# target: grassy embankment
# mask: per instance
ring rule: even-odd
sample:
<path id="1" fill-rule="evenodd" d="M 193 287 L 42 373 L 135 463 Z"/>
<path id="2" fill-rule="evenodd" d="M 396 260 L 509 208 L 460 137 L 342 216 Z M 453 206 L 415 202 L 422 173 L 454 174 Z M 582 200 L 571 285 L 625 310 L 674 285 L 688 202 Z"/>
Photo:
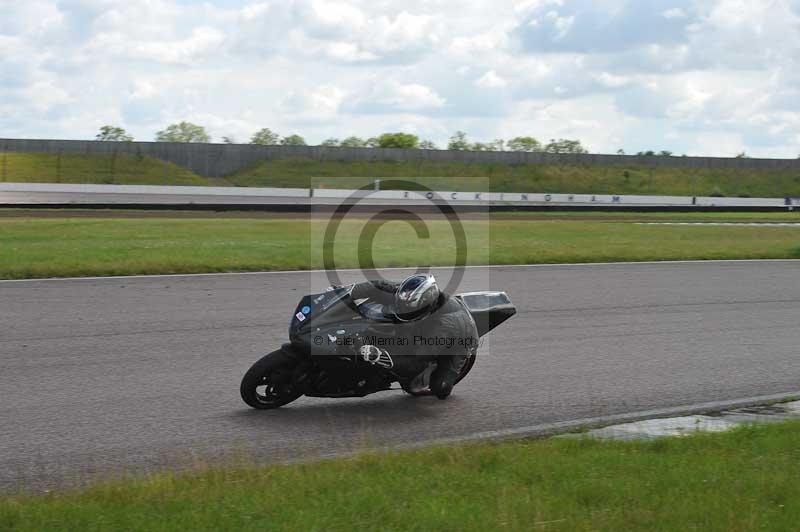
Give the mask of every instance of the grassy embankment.
<path id="1" fill-rule="evenodd" d="M 15 182 L 40 182 L 191 185 L 306 187 L 313 181 L 315 186 L 323 185 L 327 188 L 355 188 L 372 183 L 372 178 L 408 178 L 435 190 L 519 192 L 644 194 L 692 196 L 713 195 L 763 197 L 800 196 L 800 170 L 730 170 L 659 168 L 633 165 L 608 167 L 572 165 L 526 165 L 372 161 L 360 162 L 322 161 L 307 159 L 287 159 L 262 162 L 219 179 L 203 178 L 183 168 L 148 157 L 97 155 L 64 155 L 25 153 L 0 153 L 0 181 Z"/>
<path id="2" fill-rule="evenodd" d="M 657 530 L 671 531 L 796 530 L 800 519 L 800 470 L 799 423 L 744 427 L 728 432 L 642 442 L 609 442 L 556 439 L 477 444 L 389 453 L 366 453 L 353 458 L 285 466 L 242 466 L 198 471 L 186 474 L 163 473 L 140 479 L 103 483 L 84 490 L 0 498 L 0 529 L 7 530 L 358 530 Z"/>
<path id="3" fill-rule="evenodd" d="M 321 244 L 326 225 L 325 220 L 237 218 L 40 218 L 0 217 L 0 278 L 106 275 L 305 269 L 322 267 Z M 800 227 L 698 226 L 638 225 L 627 220 L 683 220 L 687 218 L 709 220 L 798 220 L 798 213 L 734 215 L 662 215 L 653 218 L 616 214 L 606 222 L 601 216 L 593 219 L 499 218 L 488 222 L 470 219 L 462 221 L 468 241 L 468 264 L 507 264 L 712 259 L 800 258 Z M 452 265 L 456 246 L 448 223 L 428 220 L 430 239 L 418 239 L 412 226 L 406 221 L 390 221 L 378 229 L 374 244 L 374 255 L 377 267 L 417 265 L 420 260 L 431 265 Z M 359 239 L 364 220 L 345 220 L 336 239 L 337 267 L 358 267 Z"/>
<path id="4" fill-rule="evenodd" d="M 311 177 L 317 188 L 321 184 L 328 188 L 357 188 L 371 183 L 374 177 L 409 178 L 433 190 L 486 191 L 488 182 L 490 191 L 505 192 L 592 193 L 678 195 L 685 196 L 721 194 L 727 196 L 779 197 L 800 195 L 800 170 L 723 170 L 667 168 L 650 168 L 643 166 L 611 167 L 571 165 L 529 165 L 398 162 L 386 161 L 356 162 L 297 160 L 276 160 L 263 162 L 226 177 L 233 184 L 251 186 L 308 186 Z"/>
<path id="5" fill-rule="evenodd" d="M 182 167 L 153 158 L 144 156 L 118 155 L 49 154 L 37 153 L 0 153 L 0 182 L 78 183 L 107 184 L 167 185 L 207 185 L 212 184 L 210 180 L 203 178 Z"/>

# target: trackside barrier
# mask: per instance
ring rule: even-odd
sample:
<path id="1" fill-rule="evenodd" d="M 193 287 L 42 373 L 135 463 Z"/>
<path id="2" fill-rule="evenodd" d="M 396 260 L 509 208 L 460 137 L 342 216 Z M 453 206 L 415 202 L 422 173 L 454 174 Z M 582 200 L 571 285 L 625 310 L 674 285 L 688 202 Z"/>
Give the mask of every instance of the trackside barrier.
<path id="1" fill-rule="evenodd" d="M 221 177 L 239 171 L 259 162 L 286 159 L 309 159 L 321 162 L 334 161 L 356 161 L 368 164 L 381 161 L 399 161 L 423 163 L 502 164 L 621 166 L 634 166 L 644 168 L 665 168 L 789 170 L 800 169 L 800 159 L 779 159 L 651 156 L 596 154 L 560 154 L 537 152 L 505 152 L 379 148 L 356 148 L 309 146 L 268 146 L 245 144 L 179 143 L 157 142 L 113 142 L 89 140 L 25 139 L 0 139 L 0 153 L 46 153 L 59 157 L 72 154 L 115 157 L 121 155 L 139 158 L 147 157 L 167 161 L 205 177 Z M 6 173 L 12 171 L 0 156 L 0 180 L 6 181 Z M 169 182 L 171 170 L 165 164 L 164 173 L 165 184 Z M 104 171 L 98 168 L 100 172 L 110 176 L 114 175 L 113 167 Z"/>
<path id="2" fill-rule="evenodd" d="M 309 189 L 303 188 L 277 188 L 178 186 L 136 185 L 65 184 L 34 183 L 0 183 L 0 192 L 87 194 L 128 194 L 191 195 L 236 196 L 287 197 L 309 197 Z"/>
<path id="3" fill-rule="evenodd" d="M 440 199 L 456 205 L 560 206 L 609 207 L 617 206 L 680 207 L 738 207 L 775 208 L 800 206 L 800 198 L 745 198 L 584 194 L 510 193 L 446 191 L 425 192 L 394 190 L 354 190 L 332 189 L 174 186 L 23 183 L 0 183 L 0 204 L 36 204 L 40 203 L 101 204 L 105 201 L 116 204 L 145 204 L 159 196 L 167 196 L 169 204 L 215 203 L 220 205 L 245 203 L 252 204 L 269 204 L 284 198 L 295 203 L 337 204 L 349 198 L 359 198 L 368 203 L 430 204 L 432 199 Z M 154 203 L 164 203 L 163 198 Z"/>

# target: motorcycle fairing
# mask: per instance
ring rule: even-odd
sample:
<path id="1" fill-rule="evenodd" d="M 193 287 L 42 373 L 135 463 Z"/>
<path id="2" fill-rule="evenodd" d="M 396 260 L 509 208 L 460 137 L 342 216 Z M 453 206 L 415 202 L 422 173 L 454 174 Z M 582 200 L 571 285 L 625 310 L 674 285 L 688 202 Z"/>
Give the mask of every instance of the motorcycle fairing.
<path id="1" fill-rule="evenodd" d="M 516 309 L 505 292 L 495 291 L 481 291 L 458 294 L 454 297 L 460 299 L 472 316 L 476 324 L 479 336 L 483 336 L 515 314 L 516 314 Z"/>

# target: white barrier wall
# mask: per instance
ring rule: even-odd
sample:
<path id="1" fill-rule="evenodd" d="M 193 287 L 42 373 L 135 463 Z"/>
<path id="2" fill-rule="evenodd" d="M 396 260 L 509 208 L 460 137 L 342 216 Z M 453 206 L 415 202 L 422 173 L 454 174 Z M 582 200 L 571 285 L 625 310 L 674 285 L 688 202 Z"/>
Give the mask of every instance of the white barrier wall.
<path id="1" fill-rule="evenodd" d="M 343 200 L 349 197 L 362 199 L 391 200 L 418 202 L 438 199 L 451 203 L 474 203 L 525 205 L 629 205 L 652 206 L 729 206 L 778 207 L 792 205 L 787 198 L 744 198 L 665 196 L 578 194 L 460 192 L 448 191 L 425 192 L 415 191 L 369 191 L 334 189 L 314 189 L 313 197 Z M 794 205 L 800 205 L 799 199 Z"/>
<path id="2" fill-rule="evenodd" d="M 62 184 L 33 183 L 0 183 L 0 193 L 55 194 L 75 195 L 70 201 L 81 203 L 102 202 L 105 194 L 126 195 L 136 195 L 129 203 L 147 203 L 147 195 L 158 196 L 175 196 L 174 203 L 191 203 L 193 197 L 220 197 L 220 202 L 232 201 L 232 197 L 245 197 L 252 201 L 261 199 L 265 203 L 270 203 L 270 198 L 297 198 L 300 204 L 304 198 L 314 198 L 314 203 L 338 203 L 348 198 L 385 203 L 425 204 L 437 199 L 455 204 L 474 205 L 541 205 L 654 206 L 785 207 L 800 206 L 800 198 L 735 198 L 668 196 L 514 193 L 466 192 L 447 191 L 429 192 L 422 191 L 318 189 L 292 188 L 221 187 L 129 185 Z"/>
<path id="3" fill-rule="evenodd" d="M 787 202 L 786 198 L 730 198 L 708 197 L 696 197 L 697 205 L 702 206 L 739 206 L 744 207 L 753 206 L 757 207 L 764 206 L 772 207 L 792 205 Z"/>
<path id="4" fill-rule="evenodd" d="M 237 196 L 290 197 L 308 197 L 310 190 L 303 188 L 277 188 L 178 186 L 134 185 L 63 184 L 37 183 L 0 183 L 0 192 L 57 193 L 90 194 L 147 194 L 170 195 L 204 195 Z"/>

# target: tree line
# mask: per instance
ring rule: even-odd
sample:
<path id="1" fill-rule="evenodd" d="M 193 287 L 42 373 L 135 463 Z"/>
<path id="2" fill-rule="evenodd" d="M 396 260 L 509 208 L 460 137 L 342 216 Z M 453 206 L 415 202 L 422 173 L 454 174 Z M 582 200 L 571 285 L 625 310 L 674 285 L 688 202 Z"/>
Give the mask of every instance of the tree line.
<path id="1" fill-rule="evenodd" d="M 485 142 L 472 142 L 464 131 L 458 131 L 449 138 L 446 150 L 535 152 L 584 154 L 589 152 L 579 140 L 561 139 L 551 139 L 546 144 L 530 136 L 521 136 L 506 140 L 501 139 Z M 417 135 L 399 132 L 383 134 L 365 139 L 357 136 L 350 136 L 342 139 L 336 138 L 328 138 L 319 145 L 329 147 L 374 148 L 395 148 L 437 150 L 438 146 L 430 140 L 420 139 Z M 212 140 L 204 127 L 185 121 L 167 126 L 164 130 L 158 131 L 155 137 L 155 141 L 170 142 L 208 143 Z M 262 128 L 251 136 L 248 144 L 266 145 L 307 146 L 306 140 L 302 136 L 295 134 L 282 136 L 268 128 Z M 106 141 L 133 141 L 134 137 L 121 127 L 107 125 L 100 128 L 95 140 Z M 653 156 L 672 157 L 677 156 L 670 150 L 657 150 L 637 151 L 636 156 Z M 233 137 L 223 136 L 222 143 L 237 144 Z M 739 152 L 735 158 L 750 158 L 745 152 Z M 620 148 L 616 153 L 621 156 L 627 153 Z"/>
<path id="2" fill-rule="evenodd" d="M 545 144 L 530 136 L 520 136 L 508 140 L 498 139 L 487 142 L 472 142 L 464 131 L 457 131 L 448 139 L 447 150 L 536 152 L 559 153 L 589 153 L 579 140 L 563 139 L 552 139 Z M 414 134 L 398 132 L 392 132 L 365 139 L 357 136 L 351 136 L 344 138 L 328 138 L 319 145 L 329 147 L 426 149 L 433 150 L 440 149 L 434 142 L 420 138 Z M 162 142 L 211 143 L 211 137 L 203 126 L 184 121 L 170 125 L 156 133 L 155 140 Z M 268 128 L 262 128 L 250 137 L 248 144 L 266 145 L 305 146 L 306 142 L 302 136 L 295 134 L 282 136 Z M 99 141 L 114 141 L 129 142 L 135 139 L 122 127 L 107 125 L 101 127 L 95 139 Z M 221 138 L 224 143 L 235 144 L 237 140 L 227 136 Z"/>

